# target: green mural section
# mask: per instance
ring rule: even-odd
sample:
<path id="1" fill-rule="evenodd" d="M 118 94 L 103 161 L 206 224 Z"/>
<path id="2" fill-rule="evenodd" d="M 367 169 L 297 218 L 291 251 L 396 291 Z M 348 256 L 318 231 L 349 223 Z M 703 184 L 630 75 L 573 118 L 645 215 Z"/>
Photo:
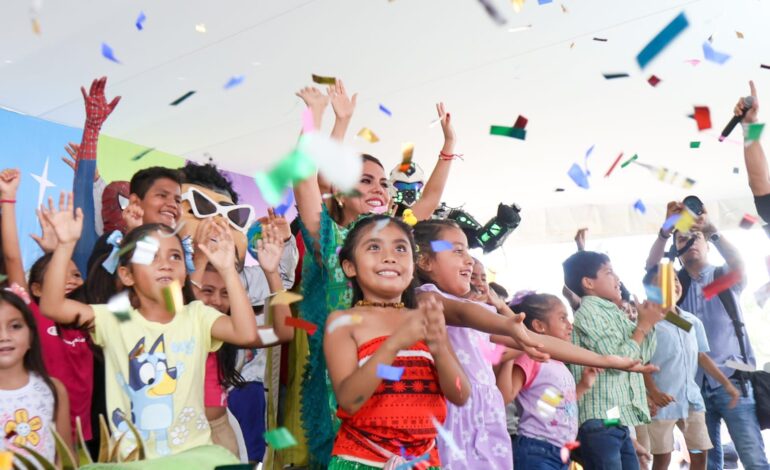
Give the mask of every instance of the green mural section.
<path id="1" fill-rule="evenodd" d="M 101 135 L 98 142 L 98 170 L 103 179 L 108 183 L 117 180 L 129 180 L 134 173 L 142 169 L 153 166 L 160 166 L 172 168 L 178 168 L 184 165 L 185 159 L 181 157 L 112 137 Z"/>

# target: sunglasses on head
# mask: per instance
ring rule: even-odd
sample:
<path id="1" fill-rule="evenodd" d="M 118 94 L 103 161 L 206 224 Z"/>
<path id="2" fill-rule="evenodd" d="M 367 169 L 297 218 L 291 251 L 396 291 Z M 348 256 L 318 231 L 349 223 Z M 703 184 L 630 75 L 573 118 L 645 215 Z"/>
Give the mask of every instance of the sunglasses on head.
<path id="1" fill-rule="evenodd" d="M 246 204 L 232 205 L 223 205 L 213 200 L 202 192 L 194 188 L 189 188 L 188 191 L 181 195 L 182 201 L 188 201 L 193 212 L 196 218 L 208 218 L 220 215 L 227 219 L 231 226 L 240 231 L 245 233 L 253 216 L 253 210 L 252 206 Z"/>

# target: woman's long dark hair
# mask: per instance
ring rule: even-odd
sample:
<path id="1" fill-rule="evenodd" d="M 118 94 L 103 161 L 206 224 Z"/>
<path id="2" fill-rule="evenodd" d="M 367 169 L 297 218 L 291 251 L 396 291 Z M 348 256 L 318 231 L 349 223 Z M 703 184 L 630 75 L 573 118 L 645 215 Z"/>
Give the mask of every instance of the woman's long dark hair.
<path id="1" fill-rule="evenodd" d="M 344 243 L 339 252 L 339 262 L 341 263 L 346 259 L 355 265 L 354 252 L 362 237 L 366 233 L 376 225 L 379 221 L 388 221 L 383 227 L 389 225 L 394 225 L 404 233 L 409 241 L 413 257 L 412 256 L 413 263 L 416 263 L 417 246 L 412 236 L 411 227 L 399 219 L 385 215 L 371 215 L 359 220 L 349 232 Z M 406 290 L 402 294 L 402 301 L 407 308 L 417 308 L 417 303 L 415 291 L 416 283 L 415 279 L 413 278 Z M 364 299 L 362 291 L 356 277 L 350 278 L 353 291 L 352 307 L 359 301 Z"/>
<path id="2" fill-rule="evenodd" d="M 0 304 L 5 303 L 17 310 L 22 314 L 23 321 L 28 326 L 30 337 L 30 346 L 23 359 L 24 368 L 29 372 L 36 373 L 49 386 L 54 398 L 54 413 L 52 419 L 55 419 L 56 411 L 58 408 L 58 396 L 57 391 L 46 369 L 43 359 L 41 342 L 34 316 L 28 305 L 19 297 L 11 291 L 2 288 L 0 291 Z"/>

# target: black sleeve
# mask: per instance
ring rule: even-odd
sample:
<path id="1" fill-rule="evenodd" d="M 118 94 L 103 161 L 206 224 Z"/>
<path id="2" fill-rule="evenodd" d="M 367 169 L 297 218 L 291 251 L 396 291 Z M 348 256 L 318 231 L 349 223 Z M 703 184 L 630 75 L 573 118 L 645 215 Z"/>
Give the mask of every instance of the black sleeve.
<path id="1" fill-rule="evenodd" d="M 770 224 L 770 194 L 765 194 L 767 195 L 754 196 L 754 200 L 755 204 L 758 214 L 766 223 Z"/>

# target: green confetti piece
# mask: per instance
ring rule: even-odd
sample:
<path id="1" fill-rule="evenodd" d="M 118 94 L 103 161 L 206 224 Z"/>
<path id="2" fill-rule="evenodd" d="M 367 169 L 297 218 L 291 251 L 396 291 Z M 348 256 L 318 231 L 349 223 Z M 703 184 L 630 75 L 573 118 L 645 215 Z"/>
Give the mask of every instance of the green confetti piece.
<path id="1" fill-rule="evenodd" d="M 755 141 L 759 140 L 763 131 L 765 124 L 763 123 L 753 123 L 748 126 L 747 134 L 745 141 Z"/>
<path id="2" fill-rule="evenodd" d="M 638 159 L 638 155 L 636 153 L 635 155 L 623 163 L 621 164 L 621 168 L 624 168 L 631 164 L 633 162 Z"/>
<path id="3" fill-rule="evenodd" d="M 303 149 L 301 141 L 300 145 L 284 157 L 267 173 L 258 173 L 255 177 L 255 181 L 264 199 L 272 206 L 278 205 L 283 199 L 286 189 L 294 183 L 301 181 L 310 176 L 315 172 L 316 168 L 315 164 Z"/>
<path id="4" fill-rule="evenodd" d="M 699 148 L 701 143 L 700 141 L 691 141 L 690 144 L 690 148 Z"/>
<path id="5" fill-rule="evenodd" d="M 131 158 L 132 161 L 137 161 L 144 157 L 155 150 L 155 148 L 148 148 L 139 153 Z"/>
<path id="6" fill-rule="evenodd" d="M 135 247 L 136 243 L 134 242 L 130 242 L 132 243 L 129 243 L 118 251 L 117 256 L 120 257 L 124 254 L 131 250 Z"/>
<path id="7" fill-rule="evenodd" d="M 525 140 L 526 134 L 526 130 L 524 129 L 512 127 L 502 126 L 498 126 L 492 125 L 490 128 L 490 135 L 495 135 L 511 137 L 516 138 L 521 140 Z"/>
<path id="8" fill-rule="evenodd" d="M 690 331 L 693 325 L 689 322 L 673 312 L 669 311 L 665 316 L 665 320 L 673 324 L 686 332 Z"/>
<path id="9" fill-rule="evenodd" d="M 264 437 L 268 444 L 276 450 L 279 450 L 291 447 L 297 445 L 297 441 L 288 430 L 286 427 L 281 427 L 264 433 Z"/>
<path id="10" fill-rule="evenodd" d="M 616 418 L 617 419 L 607 419 L 603 420 L 603 422 L 606 428 L 607 427 L 620 426 L 620 420 Z"/>

